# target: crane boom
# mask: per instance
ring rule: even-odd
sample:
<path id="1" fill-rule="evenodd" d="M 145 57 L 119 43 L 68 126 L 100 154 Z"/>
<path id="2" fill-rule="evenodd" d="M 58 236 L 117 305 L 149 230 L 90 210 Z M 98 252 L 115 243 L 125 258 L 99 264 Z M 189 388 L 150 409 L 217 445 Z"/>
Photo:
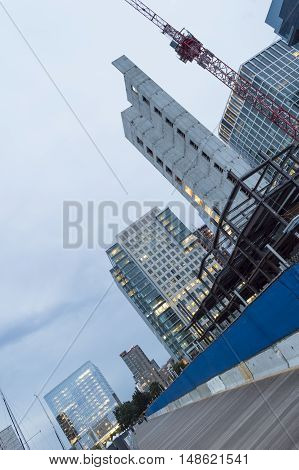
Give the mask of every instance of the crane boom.
<path id="1" fill-rule="evenodd" d="M 254 86 L 253 84 L 231 68 L 218 58 L 187 30 L 183 28 L 180 32 L 170 25 L 170 24 L 139 0 L 124 0 L 159 28 L 163 34 L 172 39 L 171 45 L 176 51 L 180 59 L 185 63 L 194 61 L 203 68 L 207 70 L 227 86 L 238 96 L 243 100 L 248 102 L 257 110 L 280 128 L 295 141 L 299 140 L 299 120 L 289 112 L 279 105 L 268 95 Z"/>

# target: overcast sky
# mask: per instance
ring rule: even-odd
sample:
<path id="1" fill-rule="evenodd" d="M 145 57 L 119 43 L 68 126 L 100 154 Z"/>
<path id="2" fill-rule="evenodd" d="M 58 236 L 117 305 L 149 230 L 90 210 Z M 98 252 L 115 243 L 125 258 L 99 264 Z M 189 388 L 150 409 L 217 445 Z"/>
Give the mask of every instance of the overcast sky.
<path id="1" fill-rule="evenodd" d="M 120 207 L 127 201 L 182 200 L 167 181 L 123 138 L 120 112 L 128 106 L 122 76 L 110 63 L 124 53 L 212 131 L 216 131 L 230 91 L 224 85 L 194 64 L 184 65 L 178 60 L 167 39 L 122 0 L 5 0 L 0 2 L 1 128 L 0 192 L 1 196 L 1 273 L 0 384 L 18 418 L 22 417 L 32 401 L 34 394 L 39 392 L 71 343 L 111 284 L 110 267 L 103 247 L 87 248 L 85 229 L 83 247 L 75 250 L 64 250 L 62 243 L 62 215 L 63 201 L 79 201 L 84 207 L 84 226 L 87 227 L 87 202 L 114 201 Z M 162 364 L 168 359 L 168 354 L 145 325 L 114 284 L 44 389 L 43 395 L 86 361 L 91 360 L 99 367 L 122 400 L 128 399 L 133 392 L 134 384 L 129 371 L 118 354 L 137 342 L 150 357 Z M 271 0 L 147 0 L 148 4 L 177 28 L 188 27 L 213 53 L 235 68 L 276 39 L 272 29 L 264 23 Z M 58 444 L 38 404 L 34 404 L 23 423 L 23 431 L 28 439 L 41 429 L 41 434 L 30 442 L 35 449 L 58 448 Z M 108 243 L 111 238 L 110 223 L 117 223 L 120 231 L 126 225 L 120 209 L 117 215 L 108 214 L 101 225 Z M 113 175 L 82 126 L 86 129 L 117 175 Z M 0 429 L 9 423 L 4 410 L 0 403 Z M 77 119 L 67 105 L 62 94 L 76 114 Z M 11 20 L 3 9 L 3 4 L 8 9 Z M 25 41 L 24 36 L 35 52 L 36 56 Z M 49 75 L 45 72 L 38 60 L 42 62 Z M 55 88 L 51 76 L 61 93 Z"/>

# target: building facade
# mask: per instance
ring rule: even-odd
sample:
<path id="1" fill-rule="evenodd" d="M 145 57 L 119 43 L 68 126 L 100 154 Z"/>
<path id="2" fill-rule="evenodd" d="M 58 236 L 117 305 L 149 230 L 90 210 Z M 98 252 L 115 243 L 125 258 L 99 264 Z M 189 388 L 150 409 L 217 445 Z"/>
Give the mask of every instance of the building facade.
<path id="1" fill-rule="evenodd" d="M 150 163 L 183 195 L 197 210 L 200 216 L 211 230 L 215 230 L 221 213 L 231 193 L 234 183 L 233 175 L 241 176 L 249 170 L 249 165 L 233 150 L 216 137 L 133 63 L 123 55 L 112 64 L 124 75 L 128 101 L 132 104 L 122 115 L 125 136 Z"/>
<path id="2" fill-rule="evenodd" d="M 70 443 L 78 448 L 90 449 L 105 442 L 109 436 L 117 427 L 117 422 L 115 417 L 113 411 L 119 403 L 113 391 L 105 378 L 96 366 L 90 362 L 87 362 L 47 394 L 44 398 L 50 409 Z"/>
<path id="3" fill-rule="evenodd" d="M 23 447 L 12 425 L 11 425 L 0 431 L 0 450 L 23 450 Z"/>
<path id="4" fill-rule="evenodd" d="M 274 28 L 276 34 L 277 34 L 283 38 L 289 46 L 292 46 L 299 49 L 299 2 L 296 0 L 272 0 L 272 2 L 266 19 L 266 23 Z"/>
<path id="5" fill-rule="evenodd" d="M 190 333 L 182 332 L 183 324 L 180 318 L 151 280 L 147 277 L 138 263 L 119 243 L 116 243 L 106 252 L 113 266 L 111 273 L 118 287 L 156 337 L 165 348 L 172 358 L 178 360 L 184 357 L 188 357 L 188 351 L 191 345 L 195 340 L 194 336 Z"/>
<path id="6" fill-rule="evenodd" d="M 123 283 L 125 287 L 128 283 L 127 274 L 123 272 L 126 265 L 131 269 L 129 265 L 131 259 L 134 265 L 138 267 L 136 271 L 137 275 L 141 272 L 144 279 L 145 294 L 150 293 L 150 289 L 154 288 L 153 299 L 159 292 L 158 302 L 151 315 L 158 324 L 160 316 L 167 314 L 172 318 L 175 312 L 175 323 L 164 322 L 164 333 L 160 340 L 164 341 L 168 338 L 175 339 L 180 343 L 181 356 L 173 355 L 177 358 L 187 357 L 194 358 L 210 341 L 209 336 L 205 337 L 202 344 L 197 342 L 197 337 L 203 333 L 203 326 L 209 325 L 209 319 L 204 315 L 197 326 L 191 329 L 186 328 L 190 323 L 198 307 L 198 303 L 204 299 L 210 282 L 208 276 L 200 282 L 197 275 L 202 258 L 207 253 L 200 238 L 188 229 L 169 208 L 162 211 L 157 208 L 154 208 L 127 228 L 117 235 L 117 246 L 123 251 L 121 274 L 116 265 L 116 271 L 111 271 L 118 285 Z M 210 272 L 214 273 L 220 269 L 220 265 L 214 260 L 209 267 Z M 136 287 L 128 285 L 128 295 L 132 298 L 136 293 Z M 111 251 L 107 253 L 111 260 Z M 115 250 L 115 246 L 109 250 Z M 139 292 L 142 296 L 142 288 Z"/>
<path id="7" fill-rule="evenodd" d="M 160 384 L 164 389 L 167 384 L 162 376 L 159 372 L 159 368 L 154 360 L 150 361 L 142 349 L 137 345 L 127 351 L 123 351 L 120 356 L 126 364 L 132 373 L 137 387 L 141 392 L 147 392 L 152 382 L 156 382 Z"/>
<path id="8" fill-rule="evenodd" d="M 258 112 L 253 106 L 242 100 L 231 92 L 219 129 L 219 134 L 223 141 L 227 143 L 235 150 L 253 167 L 265 160 L 262 155 L 270 157 L 290 144 L 293 140 L 272 122 Z M 243 64 L 240 69 L 240 74 L 257 88 L 271 97 L 279 105 L 283 106 L 286 110 L 291 112 L 294 116 L 299 117 L 299 55 L 295 49 L 289 46 L 284 41 L 279 40 Z"/>

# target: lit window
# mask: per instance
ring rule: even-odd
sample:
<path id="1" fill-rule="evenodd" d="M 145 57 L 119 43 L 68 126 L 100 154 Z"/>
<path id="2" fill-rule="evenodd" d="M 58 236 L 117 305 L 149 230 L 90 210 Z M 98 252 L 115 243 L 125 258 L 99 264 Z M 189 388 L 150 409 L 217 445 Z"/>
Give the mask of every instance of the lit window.
<path id="1" fill-rule="evenodd" d="M 191 188 L 187 186 L 185 186 L 185 192 L 191 197 L 193 196 L 193 192 Z"/>
<path id="2" fill-rule="evenodd" d="M 213 217 L 213 210 L 209 207 L 206 205 L 205 206 L 205 212 L 209 215 L 211 216 L 209 217 Z"/>
<path id="3" fill-rule="evenodd" d="M 194 195 L 194 199 L 197 204 L 202 206 L 203 204 L 203 203 L 202 199 L 197 196 L 198 195 Z"/>
<path id="4" fill-rule="evenodd" d="M 133 85 L 132 84 L 131 88 L 134 93 L 138 95 L 138 91 L 136 87 Z"/>

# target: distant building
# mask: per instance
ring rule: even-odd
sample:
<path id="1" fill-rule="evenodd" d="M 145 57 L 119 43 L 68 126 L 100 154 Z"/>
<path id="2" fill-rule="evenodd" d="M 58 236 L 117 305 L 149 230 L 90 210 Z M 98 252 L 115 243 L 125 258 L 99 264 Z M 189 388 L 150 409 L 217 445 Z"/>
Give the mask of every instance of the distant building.
<path id="1" fill-rule="evenodd" d="M 204 331 L 203 327 L 208 327 L 210 323 L 209 317 L 204 314 L 195 328 L 187 329 L 200 302 L 205 298 L 207 288 L 210 284 L 209 275 L 201 283 L 197 276 L 201 261 L 207 252 L 203 245 L 201 238 L 194 232 L 190 231 L 169 208 L 162 210 L 154 208 L 116 236 L 117 244 L 110 248 L 107 252 L 114 267 L 111 272 L 116 282 L 148 324 L 150 319 L 150 325 L 165 346 L 174 352 L 174 348 L 180 348 L 171 356 L 176 359 L 185 358 L 193 358 L 213 340 L 212 336 L 206 334 L 201 344 L 197 342 L 197 337 L 201 336 Z M 209 272 L 214 273 L 221 269 L 218 261 L 214 260 L 209 266 Z"/>
<path id="2" fill-rule="evenodd" d="M 299 49 L 299 0 L 272 0 L 272 2 L 266 19 L 266 23 L 274 28 L 276 34 L 277 34 L 286 41 L 288 45 Z"/>
<path id="3" fill-rule="evenodd" d="M 293 142 L 291 138 L 266 117 L 261 114 L 250 104 L 246 101 L 242 100 L 232 92 L 229 99 L 220 125 L 219 132 L 220 137 L 236 151 L 254 168 L 265 160 L 258 152 L 263 152 L 264 156 L 273 156 Z M 250 82 L 257 88 L 274 99 L 276 103 L 292 113 L 295 117 L 299 118 L 299 57 L 297 51 L 289 46 L 283 41 L 279 40 L 243 64 L 240 69 L 240 75 Z"/>
<path id="4" fill-rule="evenodd" d="M 0 431 L 0 450 L 23 450 L 23 447 L 12 425 L 11 425 Z"/>
<path id="5" fill-rule="evenodd" d="M 169 95 L 132 62 L 123 55 L 112 64 L 124 75 L 128 100 L 132 105 L 122 113 L 122 117 L 125 136 L 148 161 L 196 208 L 200 216 L 211 230 L 215 231 L 218 224 L 220 215 L 228 200 L 234 185 L 234 176 L 243 176 L 250 168 L 247 162 L 206 128 L 193 116 Z"/>
<path id="6" fill-rule="evenodd" d="M 174 361 L 171 359 L 170 358 L 160 369 L 160 373 L 164 378 L 164 379 L 167 383 L 169 385 L 177 378 L 177 374 L 173 369 Z"/>
<path id="7" fill-rule="evenodd" d="M 117 428 L 117 422 L 113 412 L 119 401 L 105 378 L 94 364 L 87 362 L 51 391 L 44 397 L 50 409 L 70 443 L 78 448 L 90 449 L 96 446 L 101 445 L 108 439 L 110 434 Z"/>
<path id="8" fill-rule="evenodd" d="M 159 368 L 155 361 L 150 361 L 146 355 L 140 347 L 137 345 L 128 350 L 121 353 L 120 356 L 126 364 L 132 373 L 137 387 L 142 393 L 148 391 L 151 383 L 156 382 L 160 384 L 164 388 L 166 387 L 167 383 L 159 372 Z"/>

